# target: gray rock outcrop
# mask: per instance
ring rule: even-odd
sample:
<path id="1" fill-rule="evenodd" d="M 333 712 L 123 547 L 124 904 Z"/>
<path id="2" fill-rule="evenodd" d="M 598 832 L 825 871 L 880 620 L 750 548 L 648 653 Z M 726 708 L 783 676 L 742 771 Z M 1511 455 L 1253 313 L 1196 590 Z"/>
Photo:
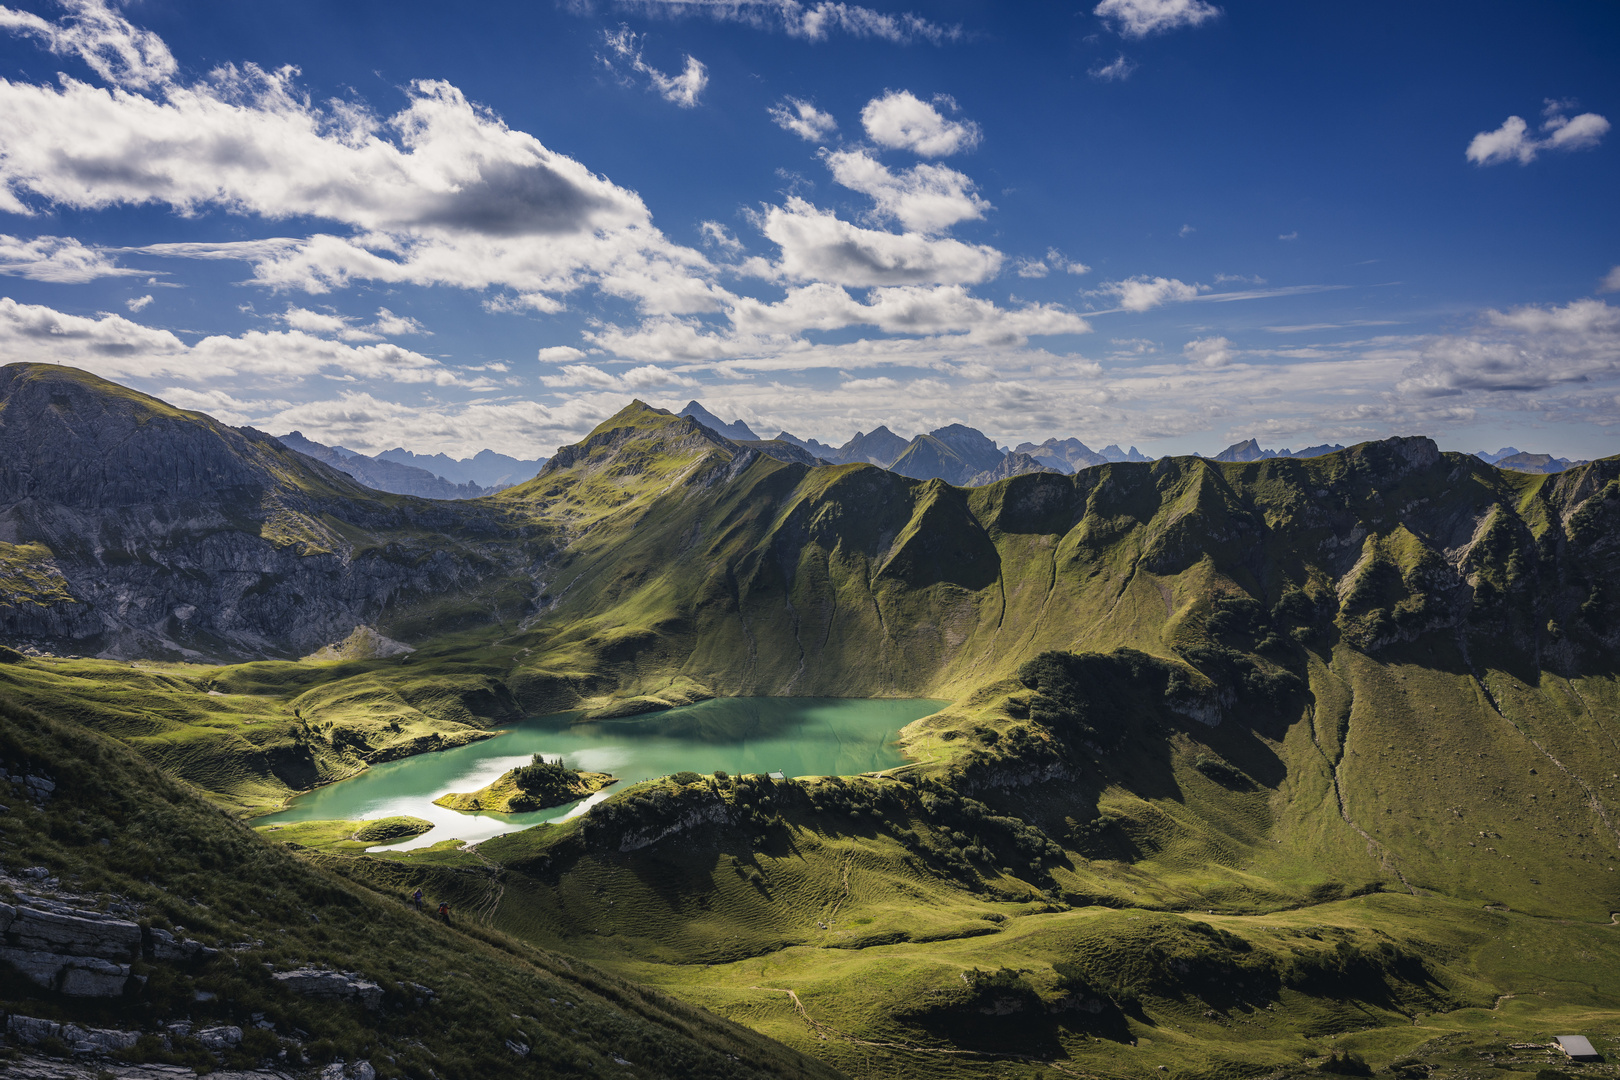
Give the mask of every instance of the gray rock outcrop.
<path id="1" fill-rule="evenodd" d="M 343 972 L 318 968 L 307 967 L 272 974 L 272 979 L 289 990 L 302 996 L 321 999 L 355 1001 L 370 1009 L 379 1008 L 383 993 L 380 986 L 353 972 Z"/>

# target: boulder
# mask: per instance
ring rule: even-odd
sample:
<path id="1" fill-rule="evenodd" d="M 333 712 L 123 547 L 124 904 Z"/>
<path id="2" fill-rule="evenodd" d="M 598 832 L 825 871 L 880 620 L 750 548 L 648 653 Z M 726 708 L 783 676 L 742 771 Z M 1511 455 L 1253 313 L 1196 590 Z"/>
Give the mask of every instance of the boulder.
<path id="1" fill-rule="evenodd" d="M 147 930 L 148 942 L 146 950 L 149 957 L 154 960 L 174 962 L 207 958 L 218 954 L 219 950 L 205 946 L 198 941 L 177 939 L 170 931 L 159 929 Z"/>
<path id="2" fill-rule="evenodd" d="M 86 997 L 116 997 L 123 993 L 130 977 L 130 965 L 112 962 L 98 957 L 72 956 L 42 951 L 0 947 L 0 960 L 8 963 L 26 978 L 45 989 L 55 990 L 69 996 Z"/>
<path id="3" fill-rule="evenodd" d="M 13 918 L 5 929 L 9 941 L 22 949 L 110 959 L 133 959 L 139 955 L 142 941 L 141 929 L 135 922 L 116 918 L 102 913 L 55 904 L 46 909 L 42 900 L 17 905 Z"/>
<path id="4" fill-rule="evenodd" d="M 233 1025 L 227 1025 L 207 1028 L 197 1031 L 195 1037 L 208 1051 L 217 1052 L 235 1048 L 241 1044 L 243 1033 L 241 1028 Z"/>
<path id="5" fill-rule="evenodd" d="M 303 996 L 324 999 L 357 1001 L 370 1010 L 380 1007 L 383 992 L 379 985 L 353 973 L 313 968 L 302 968 L 290 971 L 274 973 L 271 978 L 293 992 Z"/>

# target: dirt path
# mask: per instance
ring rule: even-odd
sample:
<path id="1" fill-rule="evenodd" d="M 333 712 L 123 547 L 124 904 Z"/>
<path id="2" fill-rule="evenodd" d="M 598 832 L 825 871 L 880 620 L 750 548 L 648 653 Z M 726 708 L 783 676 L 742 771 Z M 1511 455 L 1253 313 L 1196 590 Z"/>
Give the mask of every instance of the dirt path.
<path id="1" fill-rule="evenodd" d="M 462 849 L 478 858 L 488 871 L 488 887 L 483 897 L 472 906 L 470 916 L 474 919 L 487 925 L 492 923 L 504 894 L 504 867 L 484 856 L 475 845 L 468 845 Z"/>

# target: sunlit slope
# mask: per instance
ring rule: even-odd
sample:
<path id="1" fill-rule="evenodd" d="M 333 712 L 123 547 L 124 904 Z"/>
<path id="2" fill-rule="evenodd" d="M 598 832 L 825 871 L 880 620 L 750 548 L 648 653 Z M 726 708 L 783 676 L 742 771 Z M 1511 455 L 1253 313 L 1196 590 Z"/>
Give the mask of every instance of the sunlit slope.
<path id="1" fill-rule="evenodd" d="M 454 928 L 409 908 L 402 892 L 374 893 L 342 875 L 343 861 L 312 865 L 228 817 L 117 743 L 71 721 L 42 715 L 0 697 L 0 762 L 54 779 L 55 791 L 42 801 L 10 797 L 1 847 L 8 872 L 41 865 L 52 875 L 49 884 L 18 875 L 5 879 L 8 903 L 58 885 L 161 930 L 171 930 L 218 950 L 192 960 L 134 959 L 140 985 L 121 997 L 89 998 L 53 993 L 9 971 L 0 982 L 0 1006 L 8 1013 L 142 1033 L 147 1037 L 118 1056 L 127 1061 L 184 1065 L 204 1073 L 220 1066 L 193 1038 L 152 1035 L 179 1017 L 203 1027 L 232 1024 L 248 1033 L 223 1056 L 230 1069 L 272 1068 L 301 1075 L 368 1059 L 383 1078 L 553 1077 L 560 1075 L 733 1078 L 837 1076 L 830 1068 L 746 1030 L 570 958 L 529 947 L 479 924 L 469 913 L 491 884 L 486 874 L 464 875 L 433 895 L 451 900 L 458 915 Z M 308 966 L 354 973 L 378 986 L 378 1005 L 301 997 L 271 975 Z"/>
<path id="2" fill-rule="evenodd" d="M 637 404 L 621 413 L 531 482 L 502 495 L 518 509 L 569 528 L 565 552 L 546 569 L 526 667 L 617 675 L 625 692 L 642 692 L 678 675 L 728 693 L 965 693 L 1046 649 L 1107 651 L 1125 645 L 1166 657 L 1198 643 L 1215 600 L 1251 600 L 1279 645 L 1345 643 L 1369 652 L 1446 630 L 1474 669 L 1510 662 L 1575 671 L 1603 661 L 1602 590 L 1616 571 L 1599 522 L 1615 516 L 1617 460 L 1603 461 L 1552 478 L 1504 473 L 1464 455 L 1440 455 L 1426 439 L 1389 440 L 1314 459 L 1225 464 L 1187 458 L 1095 467 L 1071 476 L 1034 474 L 966 490 L 857 465 L 810 469 L 739 449 L 692 423 Z"/>

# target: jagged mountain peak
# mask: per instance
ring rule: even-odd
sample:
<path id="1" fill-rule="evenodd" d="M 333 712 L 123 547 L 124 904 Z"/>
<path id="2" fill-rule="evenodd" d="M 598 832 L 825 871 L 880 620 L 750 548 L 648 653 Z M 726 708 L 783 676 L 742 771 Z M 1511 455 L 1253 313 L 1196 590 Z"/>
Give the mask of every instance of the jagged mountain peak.
<path id="1" fill-rule="evenodd" d="M 761 438 L 749 428 L 747 424 L 740 419 L 728 424 L 720 420 L 700 403 L 694 399 L 675 415 L 691 418 L 726 438 L 737 441 L 757 441 Z"/>

